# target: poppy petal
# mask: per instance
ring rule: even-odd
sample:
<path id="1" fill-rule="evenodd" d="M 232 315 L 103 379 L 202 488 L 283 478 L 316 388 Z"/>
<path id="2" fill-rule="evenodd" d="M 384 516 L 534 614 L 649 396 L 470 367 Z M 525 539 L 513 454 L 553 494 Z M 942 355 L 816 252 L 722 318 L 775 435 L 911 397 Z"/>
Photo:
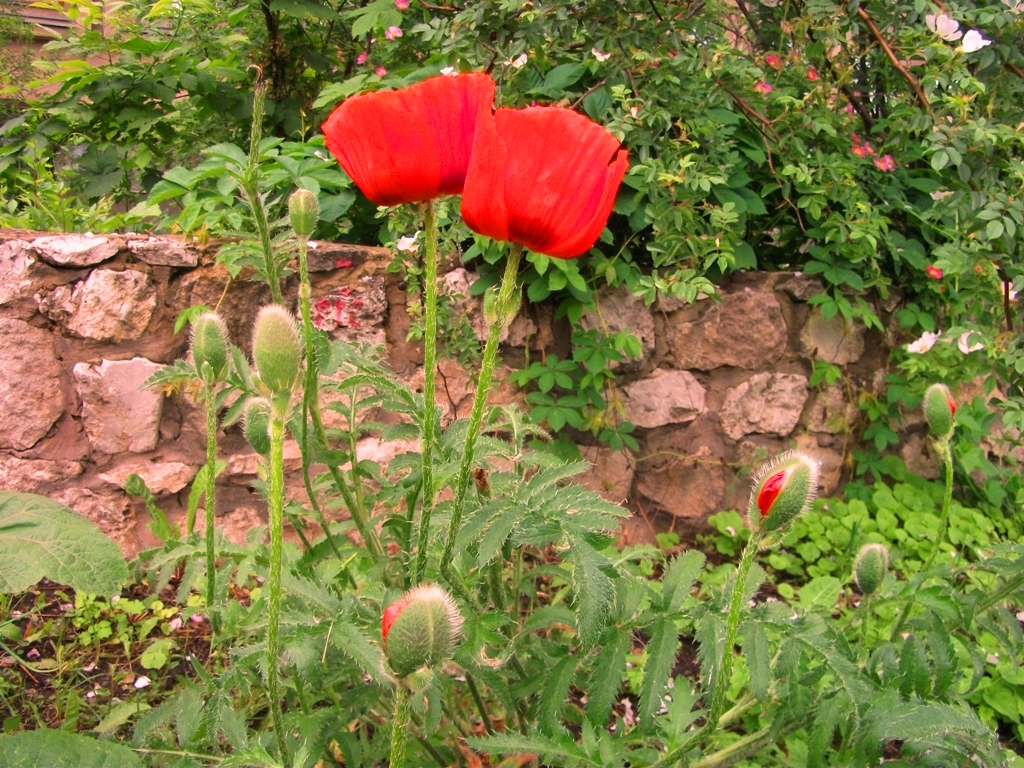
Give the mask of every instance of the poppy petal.
<path id="1" fill-rule="evenodd" d="M 472 158 L 466 178 L 461 204 L 461 211 L 464 222 L 475 232 L 499 240 L 509 240 L 508 215 L 504 195 L 507 158 L 508 153 L 506 144 L 499 135 L 494 120 L 489 117 L 478 123 L 474 141 Z"/>

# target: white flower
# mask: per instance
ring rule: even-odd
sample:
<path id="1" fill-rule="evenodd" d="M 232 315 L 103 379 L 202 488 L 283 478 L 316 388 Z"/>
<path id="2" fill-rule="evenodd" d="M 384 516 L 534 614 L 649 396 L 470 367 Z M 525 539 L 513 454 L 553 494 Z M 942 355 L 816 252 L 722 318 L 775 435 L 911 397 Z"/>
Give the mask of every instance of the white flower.
<path id="1" fill-rule="evenodd" d="M 402 236 L 397 242 L 396 246 L 397 250 L 405 252 L 413 252 L 417 250 L 416 240 L 419 234 L 418 232 L 411 236 Z"/>
<path id="2" fill-rule="evenodd" d="M 451 66 L 440 69 L 440 74 L 447 76 L 453 76 L 458 73 L 455 68 Z"/>
<path id="3" fill-rule="evenodd" d="M 315 241 L 308 241 L 307 243 L 307 247 L 312 250 L 316 250 L 318 247 L 318 243 Z"/>
<path id="4" fill-rule="evenodd" d="M 922 354 L 930 350 L 934 345 L 942 332 L 936 333 L 924 332 L 918 340 L 907 345 L 906 349 L 909 353 L 916 354 Z"/>
<path id="5" fill-rule="evenodd" d="M 600 62 L 605 61 L 611 57 L 611 53 L 604 53 L 594 48 L 591 52 L 594 57 Z"/>
<path id="6" fill-rule="evenodd" d="M 523 67 L 528 61 L 528 57 L 526 53 L 520 54 L 520 56 L 513 60 L 506 62 L 512 66 L 512 67 L 517 69 Z"/>
<path id="7" fill-rule="evenodd" d="M 931 198 L 935 201 L 940 201 L 952 195 L 954 191 L 948 190 L 937 190 L 930 193 Z"/>
<path id="8" fill-rule="evenodd" d="M 962 50 L 966 53 L 971 53 L 977 51 L 986 46 L 991 44 L 992 41 L 986 39 L 976 30 L 972 29 L 965 34 L 962 43 Z"/>
<path id="9" fill-rule="evenodd" d="M 943 39 L 949 41 L 954 41 L 959 39 L 964 34 L 959 29 L 959 23 L 944 13 L 937 16 L 934 14 L 926 14 L 925 18 L 926 24 L 931 31 L 937 34 Z"/>
<path id="10" fill-rule="evenodd" d="M 1019 13 L 1024 12 L 1024 3 L 1020 0 L 1002 0 L 1003 3 L 1009 8 L 1011 12 L 1015 13 Z"/>
<path id="11" fill-rule="evenodd" d="M 972 344 L 969 342 L 973 332 L 969 331 L 960 335 L 957 342 L 957 346 L 963 354 L 967 354 L 984 349 L 984 343 L 978 342 Z"/>
<path id="12" fill-rule="evenodd" d="M 133 686 L 137 689 L 141 689 L 146 687 L 150 685 L 151 681 L 147 676 L 139 676 L 135 681 Z"/>

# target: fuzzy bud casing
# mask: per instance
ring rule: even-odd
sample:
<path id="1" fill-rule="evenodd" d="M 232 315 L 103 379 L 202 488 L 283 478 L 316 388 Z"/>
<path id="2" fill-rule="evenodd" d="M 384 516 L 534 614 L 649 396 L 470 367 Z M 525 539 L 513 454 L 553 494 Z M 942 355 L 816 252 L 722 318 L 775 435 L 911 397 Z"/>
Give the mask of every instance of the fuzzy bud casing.
<path id="1" fill-rule="evenodd" d="M 296 323 L 290 314 L 280 306 L 270 305 L 261 310 L 255 323 L 253 337 L 253 356 L 256 367 L 262 381 L 275 395 L 290 394 L 299 378 L 302 350 L 302 346 Z"/>
<path id="2" fill-rule="evenodd" d="M 227 370 L 229 357 L 227 326 L 216 313 L 208 312 L 201 315 L 192 326 L 191 347 L 196 369 L 207 384 L 222 380 Z"/>
<path id="3" fill-rule="evenodd" d="M 926 391 L 923 404 L 924 415 L 933 436 L 940 439 L 947 438 L 953 434 L 953 419 L 956 406 L 949 388 L 944 384 L 937 383 L 930 386 Z"/>
<path id="4" fill-rule="evenodd" d="M 437 585 L 421 585 L 410 590 L 401 598 L 387 607 L 382 617 L 382 636 L 386 655 L 392 672 L 400 678 L 405 678 L 423 667 L 432 668 L 451 657 L 463 619 L 450 595 Z"/>
<path id="5" fill-rule="evenodd" d="M 889 559 L 889 551 L 883 544 L 873 543 L 864 545 L 859 552 L 854 563 L 854 577 L 857 585 L 862 594 L 866 596 L 872 595 L 881 585 L 888 571 Z"/>
<path id="6" fill-rule="evenodd" d="M 269 430 L 271 411 L 271 404 L 264 398 L 251 398 L 245 407 L 243 416 L 244 424 L 244 434 L 246 439 L 258 454 L 265 456 L 269 454 L 271 445 Z"/>
<path id="7" fill-rule="evenodd" d="M 317 224 L 319 217 L 319 205 L 316 195 L 308 190 L 300 188 L 291 195 L 288 202 L 290 224 L 297 237 L 307 239 L 311 236 Z"/>
<path id="8" fill-rule="evenodd" d="M 763 534 L 782 533 L 793 520 L 807 510 L 817 493 L 820 470 L 818 462 L 801 453 L 791 451 L 783 454 L 774 461 L 764 465 L 756 477 L 748 513 L 751 530 Z"/>

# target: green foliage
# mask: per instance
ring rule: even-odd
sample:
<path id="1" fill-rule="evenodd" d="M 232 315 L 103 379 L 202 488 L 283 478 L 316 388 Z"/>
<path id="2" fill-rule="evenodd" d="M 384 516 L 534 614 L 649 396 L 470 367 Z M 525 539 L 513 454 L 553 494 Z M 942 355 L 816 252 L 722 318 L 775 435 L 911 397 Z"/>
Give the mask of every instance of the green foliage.
<path id="1" fill-rule="evenodd" d="M 139 757 L 129 748 L 121 744 L 57 730 L 44 729 L 0 736 L 0 750 L 5 768 L 142 768 L 143 764 Z"/>
<path id="2" fill-rule="evenodd" d="M 128 578 L 128 571 L 118 546 L 104 536 L 95 524 L 67 508 L 42 496 L 0 491 L 0 563 L 0 591 L 10 593 L 23 591 L 45 577 L 87 592 L 114 594 Z"/>

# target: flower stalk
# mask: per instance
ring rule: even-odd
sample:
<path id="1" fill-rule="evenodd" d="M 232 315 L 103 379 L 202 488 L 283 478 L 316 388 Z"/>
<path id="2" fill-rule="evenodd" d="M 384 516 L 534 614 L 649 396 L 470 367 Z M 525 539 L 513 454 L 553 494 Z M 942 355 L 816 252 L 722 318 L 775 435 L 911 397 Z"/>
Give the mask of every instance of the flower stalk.
<path id="1" fill-rule="evenodd" d="M 409 690 L 403 682 L 399 681 L 395 688 L 395 703 L 392 721 L 392 728 L 391 747 L 389 764 L 391 768 L 403 768 L 406 761 L 408 732 L 409 728 Z"/>
<path id="2" fill-rule="evenodd" d="M 450 566 L 456 537 L 461 526 L 467 492 L 471 479 L 476 439 L 479 435 L 484 410 L 490 389 L 501 334 L 514 317 L 518 307 L 519 294 L 517 290 L 518 273 L 523 251 L 521 244 L 513 243 L 509 251 L 505 270 L 498 294 L 493 305 L 494 317 L 489 319 L 489 328 L 482 359 L 481 368 L 468 425 L 462 457 L 454 491 L 454 501 L 445 543 L 440 562 L 440 572 L 443 579 L 465 599 L 471 603 L 475 602 L 458 579 L 452 577 Z"/>
<path id="3" fill-rule="evenodd" d="M 435 409 L 437 310 L 437 273 L 438 269 L 436 216 L 432 200 L 427 200 L 425 213 L 424 278 L 423 286 L 424 304 L 424 405 L 421 446 L 422 470 L 422 502 L 416 558 L 413 573 L 413 584 L 420 583 L 426 563 L 429 537 L 430 520 L 433 507 L 434 490 L 433 479 L 433 448 L 435 440 Z"/>
<path id="4" fill-rule="evenodd" d="M 279 679 L 279 633 L 283 547 L 283 511 L 284 489 L 283 466 L 284 414 L 276 402 L 270 424 L 270 470 L 268 499 L 270 539 L 270 570 L 268 579 L 267 684 L 270 709 L 280 756 L 285 766 L 291 764 L 288 755 L 280 700 Z"/>
<path id="5" fill-rule="evenodd" d="M 216 576 L 215 531 L 216 487 L 217 412 L 215 384 L 204 384 L 205 398 L 207 445 L 206 472 L 205 481 L 205 538 L 207 581 L 206 588 L 206 607 L 212 619 L 212 610 L 215 600 Z"/>

